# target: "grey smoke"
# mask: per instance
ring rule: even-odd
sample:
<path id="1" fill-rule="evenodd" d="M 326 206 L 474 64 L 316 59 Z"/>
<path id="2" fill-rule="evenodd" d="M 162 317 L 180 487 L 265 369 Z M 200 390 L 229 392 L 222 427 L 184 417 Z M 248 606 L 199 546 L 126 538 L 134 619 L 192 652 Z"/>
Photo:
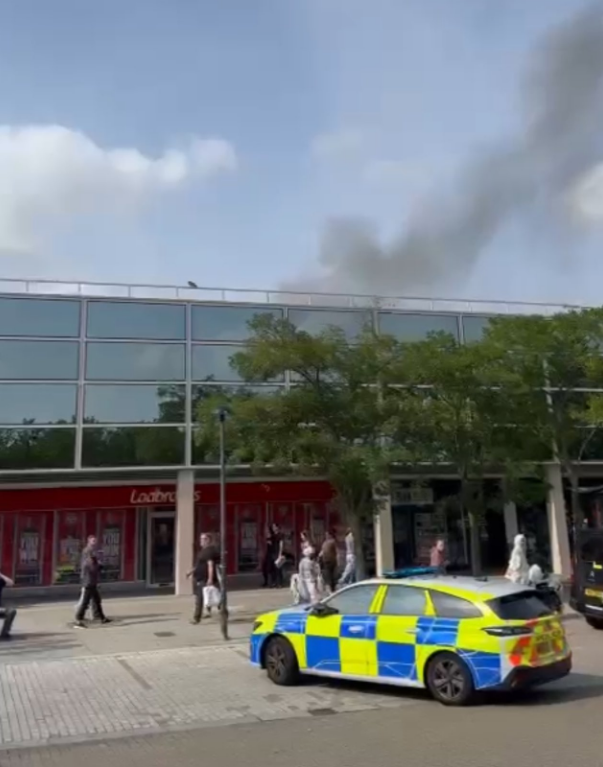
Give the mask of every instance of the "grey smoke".
<path id="1" fill-rule="evenodd" d="M 536 212 L 559 216 L 559 203 L 580 177 L 603 159 L 603 3 L 596 2 L 550 32 L 533 53 L 522 84 L 525 108 L 523 130 L 517 135 L 470 160 L 461 172 L 451 196 L 429 201 L 427 207 L 411 217 L 403 234 L 388 245 L 382 245 L 370 223 L 357 219 L 340 219 L 329 222 L 324 233 L 319 258 L 323 276 L 288 283 L 287 288 L 293 289 L 415 295 L 439 287 L 449 288 L 464 281 L 470 275 L 484 250 L 503 229 L 517 217 Z"/>

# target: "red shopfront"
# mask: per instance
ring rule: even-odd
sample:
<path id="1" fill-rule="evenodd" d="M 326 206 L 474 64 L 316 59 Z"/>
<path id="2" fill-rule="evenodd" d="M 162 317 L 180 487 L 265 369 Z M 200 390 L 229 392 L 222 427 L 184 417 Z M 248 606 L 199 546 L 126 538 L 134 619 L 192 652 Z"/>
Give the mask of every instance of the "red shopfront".
<path id="1" fill-rule="evenodd" d="M 117 583 L 138 582 L 153 586 L 173 583 L 175 560 L 176 500 L 175 485 L 156 485 L 71 487 L 54 487 L 0 490 L 0 570 L 15 579 L 16 586 L 29 587 L 78 584 L 81 551 L 88 535 L 98 536 L 103 558 L 105 579 Z M 276 521 L 284 532 L 287 549 L 295 556 L 298 551 L 299 533 L 308 528 L 318 544 L 329 526 L 339 527 L 339 520 L 332 502 L 332 490 L 326 482 L 312 482 L 229 483 L 227 492 L 228 571 L 234 574 L 254 574 L 260 570 L 267 525 Z M 219 530 L 219 486 L 215 484 L 197 484 L 195 492 L 195 529 L 191 541 L 191 559 L 201 530 L 217 534 Z"/>

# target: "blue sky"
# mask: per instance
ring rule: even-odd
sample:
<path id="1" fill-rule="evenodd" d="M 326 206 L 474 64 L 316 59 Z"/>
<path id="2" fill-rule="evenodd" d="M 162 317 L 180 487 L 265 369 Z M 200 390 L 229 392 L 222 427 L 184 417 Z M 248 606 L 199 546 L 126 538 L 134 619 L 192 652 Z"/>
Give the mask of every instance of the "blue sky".
<path id="1" fill-rule="evenodd" d="M 0 214 L 0 251 L 4 251 L 4 275 L 179 283 L 190 279 L 205 285 L 269 288 L 313 270 L 325 223 L 335 215 L 368 218 L 385 241 L 403 229 L 415 200 L 450 185 L 454 172 L 483 146 L 518 130 L 521 104 L 518 83 L 529 53 L 541 34 L 585 4 L 569 0 L 324 0 L 78 0 L 15 0 L 5 3 L 0 34 L 0 123 L 3 127 L 8 173 L 0 174 L 0 198 L 10 201 L 8 213 Z M 597 236 L 579 244 L 579 255 L 547 257 L 537 235 L 520 229 L 505 232 L 455 291 L 476 297 L 592 301 L 599 297 L 592 278 L 596 266 Z M 149 165 L 172 147 L 187 170 L 174 177 L 165 165 Z M 137 150 L 148 165 L 143 166 L 128 154 L 128 173 L 109 151 L 119 149 Z M 194 141 L 214 142 L 202 162 L 194 159 Z"/>

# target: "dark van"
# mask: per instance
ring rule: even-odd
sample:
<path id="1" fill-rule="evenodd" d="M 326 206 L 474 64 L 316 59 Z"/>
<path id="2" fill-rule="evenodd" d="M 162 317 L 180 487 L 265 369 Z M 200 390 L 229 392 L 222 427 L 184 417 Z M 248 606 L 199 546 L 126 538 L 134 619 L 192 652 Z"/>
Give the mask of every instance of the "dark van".
<path id="1" fill-rule="evenodd" d="M 575 610 L 584 615 L 588 624 L 597 630 L 603 630 L 603 529 L 584 529 L 577 534 L 576 558 L 574 580 L 570 604 Z"/>

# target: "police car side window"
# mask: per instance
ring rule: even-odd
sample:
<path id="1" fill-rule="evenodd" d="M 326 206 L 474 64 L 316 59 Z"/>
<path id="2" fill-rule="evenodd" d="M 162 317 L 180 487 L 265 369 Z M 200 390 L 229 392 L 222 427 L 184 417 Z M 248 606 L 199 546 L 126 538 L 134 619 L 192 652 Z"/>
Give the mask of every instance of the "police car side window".
<path id="1" fill-rule="evenodd" d="M 478 618 L 482 617 L 482 613 L 477 606 L 465 599 L 440 592 L 434 591 L 430 591 L 430 595 L 435 611 L 437 617 L 462 619 L 471 618 Z"/>
<path id="2" fill-rule="evenodd" d="M 338 593 L 327 601 L 328 606 L 335 608 L 341 615 L 365 615 L 369 613 L 372 602 L 378 589 L 378 585 L 372 584 L 352 587 Z"/>
<path id="3" fill-rule="evenodd" d="M 422 616 L 425 614 L 426 602 L 426 598 L 424 589 L 417 587 L 390 585 L 387 590 L 381 611 L 381 615 L 402 616 Z"/>

